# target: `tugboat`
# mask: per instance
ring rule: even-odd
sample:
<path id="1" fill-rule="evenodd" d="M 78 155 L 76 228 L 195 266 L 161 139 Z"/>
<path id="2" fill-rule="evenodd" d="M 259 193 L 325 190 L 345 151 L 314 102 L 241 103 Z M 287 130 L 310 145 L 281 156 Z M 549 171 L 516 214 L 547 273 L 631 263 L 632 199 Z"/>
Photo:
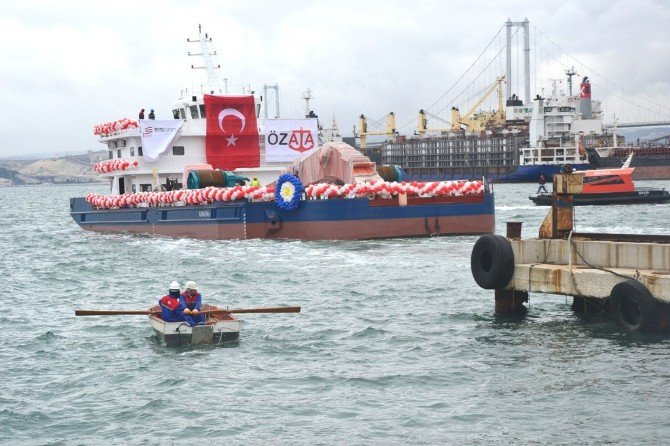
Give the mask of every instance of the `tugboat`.
<path id="1" fill-rule="evenodd" d="M 632 180 L 632 175 L 636 168 L 629 167 L 632 157 L 632 153 L 622 168 L 607 170 L 589 170 L 571 173 L 575 175 L 583 175 L 583 188 L 581 193 L 574 195 L 574 205 L 594 205 L 662 203 L 670 201 L 670 193 L 663 188 L 636 188 Z M 551 206 L 553 201 L 553 195 L 548 193 L 533 195 L 528 197 L 537 205 Z"/>

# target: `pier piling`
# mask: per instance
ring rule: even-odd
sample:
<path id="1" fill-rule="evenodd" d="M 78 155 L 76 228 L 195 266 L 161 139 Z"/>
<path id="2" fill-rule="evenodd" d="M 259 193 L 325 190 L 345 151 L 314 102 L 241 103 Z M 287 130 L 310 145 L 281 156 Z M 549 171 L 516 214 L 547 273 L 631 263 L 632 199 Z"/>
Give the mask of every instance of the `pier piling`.
<path id="1" fill-rule="evenodd" d="M 477 240 L 471 254 L 471 268 L 474 280 L 484 289 L 494 289 L 496 314 L 523 314 L 530 292 L 573 296 L 572 310 L 585 316 L 609 314 L 624 330 L 634 332 L 651 332 L 670 329 L 670 236 L 591 233 L 579 233 L 574 230 L 573 194 L 581 192 L 581 176 L 565 173 L 554 176 L 554 203 L 539 231 L 539 238 L 521 239 L 521 222 L 507 222 L 506 236 L 486 235 Z"/>

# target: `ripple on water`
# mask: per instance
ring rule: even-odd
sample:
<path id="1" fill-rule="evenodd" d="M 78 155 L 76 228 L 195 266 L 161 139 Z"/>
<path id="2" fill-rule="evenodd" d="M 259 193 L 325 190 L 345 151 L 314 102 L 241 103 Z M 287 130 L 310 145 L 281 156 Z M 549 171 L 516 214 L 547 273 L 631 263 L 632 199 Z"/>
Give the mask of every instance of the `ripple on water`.
<path id="1" fill-rule="evenodd" d="M 10 341 L 0 351 L 0 369 L 5 385 L 0 387 L 0 444 L 174 444 L 215 439 L 236 444 L 631 444 L 663 444 L 670 433 L 665 405 L 669 396 L 670 340 L 663 336 L 640 336 L 620 332 L 609 320 L 576 316 L 564 297 L 532 295 L 528 313 L 523 318 L 495 317 L 492 293 L 478 288 L 469 274 L 470 251 L 477 237 L 466 237 L 354 242 L 246 241 L 211 241 L 97 234 L 80 230 L 67 216 L 67 199 L 104 185 L 40 188 L 0 188 L 0 201 L 17 203 L 11 220 L 0 212 L 0 246 L 14 246 L 13 254 L 0 257 L 0 268 L 9 272 L 5 287 L 22 293 L 0 317 Z M 73 317 L 74 308 L 144 309 L 155 303 L 172 280 L 195 280 L 209 303 L 231 307 L 301 305 L 301 314 L 244 314 L 240 342 L 231 345 L 165 348 L 153 334 L 145 317 Z M 630 213 L 621 208 L 578 209 L 577 223 L 580 230 L 604 230 L 612 232 L 669 232 L 670 206 L 653 206 Z M 529 185 L 496 185 L 497 233 L 504 233 L 507 220 L 523 220 L 523 236 L 534 236 L 547 210 L 528 204 Z"/>

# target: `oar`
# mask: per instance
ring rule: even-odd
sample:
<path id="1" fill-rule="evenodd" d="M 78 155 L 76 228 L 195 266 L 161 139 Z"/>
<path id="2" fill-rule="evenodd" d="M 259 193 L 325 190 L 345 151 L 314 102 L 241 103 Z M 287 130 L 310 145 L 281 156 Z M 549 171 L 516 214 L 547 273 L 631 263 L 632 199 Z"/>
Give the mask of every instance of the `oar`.
<path id="1" fill-rule="evenodd" d="M 198 312 L 198 314 L 207 315 L 205 314 L 238 313 L 298 313 L 301 311 L 301 307 L 270 307 L 268 308 L 231 309 L 233 310 L 220 309 L 204 310 Z M 118 315 L 144 315 L 161 314 L 160 310 L 151 311 L 149 310 L 75 310 L 75 316 Z"/>

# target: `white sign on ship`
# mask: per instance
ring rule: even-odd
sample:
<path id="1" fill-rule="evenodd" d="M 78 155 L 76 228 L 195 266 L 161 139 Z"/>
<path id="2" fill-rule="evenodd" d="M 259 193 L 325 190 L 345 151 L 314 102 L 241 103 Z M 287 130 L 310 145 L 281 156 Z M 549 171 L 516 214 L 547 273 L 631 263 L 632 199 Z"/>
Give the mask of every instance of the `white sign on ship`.
<path id="1" fill-rule="evenodd" d="M 269 119 L 264 121 L 265 137 L 265 158 L 267 162 L 290 162 L 301 156 L 309 155 L 318 148 L 318 128 L 317 119 L 313 118 L 294 120 L 286 119 Z"/>
<path id="2" fill-rule="evenodd" d="M 180 136 L 183 124 L 183 120 L 140 120 L 140 131 L 143 150 L 143 161 L 156 161 L 161 154 Z"/>

